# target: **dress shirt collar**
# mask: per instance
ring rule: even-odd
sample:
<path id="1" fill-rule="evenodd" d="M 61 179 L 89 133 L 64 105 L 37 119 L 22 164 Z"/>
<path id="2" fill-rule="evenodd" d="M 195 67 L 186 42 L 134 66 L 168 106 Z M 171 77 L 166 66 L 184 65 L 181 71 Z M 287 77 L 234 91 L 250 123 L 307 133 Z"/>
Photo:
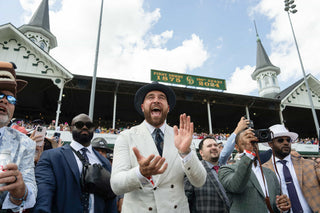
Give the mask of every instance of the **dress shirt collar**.
<path id="1" fill-rule="evenodd" d="M 81 150 L 84 146 L 78 142 L 73 140 L 72 141 L 70 145 L 74 150 L 75 148 L 75 151 L 77 151 Z M 93 153 L 92 147 L 91 143 L 88 147 L 85 148 L 87 148 L 89 153 Z"/>
<path id="2" fill-rule="evenodd" d="M 153 132 L 156 128 L 150 124 L 145 120 L 144 120 L 143 124 L 144 122 L 146 126 L 150 133 L 151 135 Z M 161 127 L 159 128 L 162 132 L 163 134 L 165 132 L 166 120 L 165 121 Z"/>
<path id="3" fill-rule="evenodd" d="M 292 164 L 291 155 L 290 154 L 286 156 L 283 160 L 285 160 L 289 163 L 287 164 Z M 277 161 L 282 160 L 277 157 L 275 157 L 275 160 L 276 162 L 281 164 L 281 163 Z M 274 164 L 273 157 L 273 156 L 271 156 L 273 162 Z"/>

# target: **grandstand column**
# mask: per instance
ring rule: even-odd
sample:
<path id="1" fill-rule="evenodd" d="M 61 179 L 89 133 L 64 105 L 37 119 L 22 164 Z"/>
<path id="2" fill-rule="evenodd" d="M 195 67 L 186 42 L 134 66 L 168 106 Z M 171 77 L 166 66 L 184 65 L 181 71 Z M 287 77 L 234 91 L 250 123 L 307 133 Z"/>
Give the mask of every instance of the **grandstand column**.
<path id="1" fill-rule="evenodd" d="M 119 82 L 117 82 L 116 87 L 114 94 L 114 98 L 113 109 L 113 117 L 112 128 L 115 129 L 116 113 L 117 99 L 117 95 L 119 84 Z"/>
<path id="2" fill-rule="evenodd" d="M 208 117 L 209 129 L 209 133 L 212 134 L 212 126 L 211 115 L 210 104 L 208 100 L 207 105 Z"/>
<path id="3" fill-rule="evenodd" d="M 283 116 L 282 111 L 284 110 L 284 106 L 283 108 L 281 103 L 280 105 L 279 111 L 279 115 L 281 124 L 285 125 L 284 124 Z"/>
<path id="4" fill-rule="evenodd" d="M 59 85 L 56 85 L 59 87 L 60 91 L 58 103 L 56 114 L 55 130 L 56 129 L 57 129 L 59 123 L 59 119 L 61 104 L 62 102 L 63 90 L 65 82 L 63 79 Z"/>

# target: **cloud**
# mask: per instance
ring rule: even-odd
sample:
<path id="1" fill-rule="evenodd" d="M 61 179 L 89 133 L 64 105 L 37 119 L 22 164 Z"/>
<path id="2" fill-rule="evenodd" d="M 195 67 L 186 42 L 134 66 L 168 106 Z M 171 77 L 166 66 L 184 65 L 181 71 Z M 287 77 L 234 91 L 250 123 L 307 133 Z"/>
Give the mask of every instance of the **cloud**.
<path id="1" fill-rule="evenodd" d="M 279 82 L 285 82 L 290 81 L 293 83 L 298 79 L 302 78 L 302 70 L 300 64 L 296 47 L 294 41 L 287 13 L 284 10 L 284 1 L 273 1 L 263 0 L 253 9 L 255 13 L 262 14 L 272 21 L 271 30 L 268 36 L 271 42 L 271 48 L 270 59 L 274 65 L 280 67 L 282 73 L 278 76 Z M 319 78 L 320 76 L 320 64 L 317 56 L 320 49 L 319 35 L 320 33 L 320 15 L 318 11 L 320 10 L 320 2 L 316 0 L 310 0 L 306 3 L 302 1 L 296 1 L 298 13 L 290 15 L 291 17 L 299 48 L 306 74 L 311 73 Z"/>
<path id="2" fill-rule="evenodd" d="M 248 95 L 256 91 L 257 91 L 257 82 L 253 80 L 252 81 L 251 75 L 253 72 L 255 68 L 248 65 L 244 66 L 246 67 L 241 68 L 237 67 L 230 78 L 230 79 L 227 80 L 227 92 L 230 93 L 240 94 L 244 94 Z"/>
<path id="3" fill-rule="evenodd" d="M 152 30 L 161 17 L 160 9 L 158 8 L 151 11 L 144 11 L 143 6 L 144 0 L 120 0 L 114 1 L 108 0 L 104 2 L 103 17 L 101 29 L 101 39 L 99 53 L 97 76 L 102 77 L 121 79 L 146 82 L 150 80 L 150 69 L 156 69 L 182 73 L 202 66 L 209 56 L 201 39 L 197 35 L 192 34 L 181 43 L 169 50 L 166 46 L 167 42 L 174 37 L 174 29 L 168 29 L 158 34 L 152 34 Z M 96 48 L 101 1 L 96 1 L 76 0 L 61 0 L 61 7 L 57 10 L 50 10 L 50 23 L 51 31 L 57 38 L 58 42 L 58 46 L 49 53 L 72 73 L 86 75 L 92 75 L 93 71 Z M 29 0 L 24 5 L 25 10 L 31 10 L 30 5 L 38 5 L 41 0 Z"/>

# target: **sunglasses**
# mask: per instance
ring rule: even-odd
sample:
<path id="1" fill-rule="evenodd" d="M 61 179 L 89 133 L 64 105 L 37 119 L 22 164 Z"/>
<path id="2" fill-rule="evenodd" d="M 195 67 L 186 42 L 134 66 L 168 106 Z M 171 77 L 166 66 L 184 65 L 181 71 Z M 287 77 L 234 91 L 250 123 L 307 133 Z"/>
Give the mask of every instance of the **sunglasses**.
<path id="1" fill-rule="evenodd" d="M 16 105 L 17 100 L 14 96 L 8 95 L 1 93 L 0 94 L 0 99 L 2 99 L 6 98 L 10 104 Z"/>
<path id="2" fill-rule="evenodd" d="M 284 141 L 285 140 L 290 143 L 291 142 L 292 142 L 291 138 L 279 138 L 275 140 L 279 143 L 283 143 Z"/>
<path id="3" fill-rule="evenodd" d="M 78 129 L 81 129 L 85 126 L 89 129 L 93 128 L 94 126 L 95 125 L 91 122 L 85 122 L 85 123 L 81 121 L 77 122 L 73 125 Z"/>

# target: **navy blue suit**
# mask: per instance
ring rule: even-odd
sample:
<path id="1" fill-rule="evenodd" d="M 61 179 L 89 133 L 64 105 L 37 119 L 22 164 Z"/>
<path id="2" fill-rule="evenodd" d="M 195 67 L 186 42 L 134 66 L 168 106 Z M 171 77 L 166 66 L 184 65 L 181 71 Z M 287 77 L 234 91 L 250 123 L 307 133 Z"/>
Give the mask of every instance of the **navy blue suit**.
<path id="1" fill-rule="evenodd" d="M 77 163 L 74 155 L 69 145 L 67 145 L 62 147 L 48 150 L 43 152 L 37 165 L 35 171 L 38 193 L 35 207 L 34 208 L 34 212 L 41 212 L 78 213 L 83 212 L 80 196 L 81 196 L 80 175 Z M 113 213 L 117 212 L 116 199 L 105 201 L 100 196 L 94 195 L 94 213 Z M 111 172 L 111 166 L 110 162 L 93 149 L 94 153 L 102 163 L 102 164 L 107 170 Z"/>

